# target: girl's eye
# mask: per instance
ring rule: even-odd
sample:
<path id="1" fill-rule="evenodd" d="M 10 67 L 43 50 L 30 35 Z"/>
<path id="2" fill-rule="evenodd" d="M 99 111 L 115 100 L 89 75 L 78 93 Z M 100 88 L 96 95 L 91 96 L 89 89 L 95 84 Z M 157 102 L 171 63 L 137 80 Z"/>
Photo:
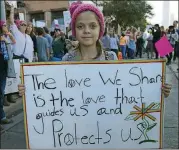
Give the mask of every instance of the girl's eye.
<path id="1" fill-rule="evenodd" d="M 96 27 L 96 25 L 92 24 L 91 27 L 91 29 L 95 29 Z"/>
<path id="2" fill-rule="evenodd" d="M 79 29 L 82 29 L 83 27 L 84 26 L 80 25 L 76 27 Z"/>

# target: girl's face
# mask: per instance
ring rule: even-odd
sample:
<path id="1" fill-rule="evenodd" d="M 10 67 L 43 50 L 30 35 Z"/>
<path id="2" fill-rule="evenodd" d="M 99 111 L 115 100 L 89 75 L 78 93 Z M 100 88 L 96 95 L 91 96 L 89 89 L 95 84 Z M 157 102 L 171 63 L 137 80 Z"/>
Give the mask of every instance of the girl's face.
<path id="1" fill-rule="evenodd" d="M 7 26 L 5 23 L 2 27 L 2 31 L 5 33 L 9 32 L 8 31 Z"/>
<path id="2" fill-rule="evenodd" d="M 82 45 L 87 46 L 91 46 L 95 44 L 96 46 L 96 42 L 98 39 L 99 38 L 100 26 L 96 16 L 95 13 L 88 11 L 86 12 L 84 12 L 79 15 L 76 20 L 75 27 L 76 34 L 76 38 L 79 42 Z"/>
<path id="3" fill-rule="evenodd" d="M 32 32 L 32 28 L 33 28 L 31 24 L 30 23 L 27 27 L 27 32 L 30 33 Z"/>

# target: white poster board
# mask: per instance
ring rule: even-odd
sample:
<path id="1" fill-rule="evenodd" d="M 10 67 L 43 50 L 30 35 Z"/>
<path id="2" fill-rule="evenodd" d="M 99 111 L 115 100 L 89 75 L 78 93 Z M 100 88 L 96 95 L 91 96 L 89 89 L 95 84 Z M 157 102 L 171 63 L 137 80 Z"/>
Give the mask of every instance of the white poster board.
<path id="1" fill-rule="evenodd" d="M 6 1 L 10 4 L 8 5 L 10 5 L 14 7 L 15 8 L 17 8 L 17 1 L 13 0 L 15 1 L 9 0 Z"/>
<path id="2" fill-rule="evenodd" d="M 65 27 L 68 27 L 71 21 L 71 18 L 70 11 L 63 11 L 64 21 Z"/>
<path id="3" fill-rule="evenodd" d="M 25 106 L 27 147 L 33 149 L 51 149 L 55 148 L 62 149 L 100 149 L 141 148 L 162 148 L 162 141 L 163 97 L 161 93 L 161 89 L 163 78 L 165 63 L 157 60 L 153 62 L 149 61 L 128 62 L 119 64 L 121 62 L 107 63 L 90 63 L 82 64 L 76 63 L 72 64 L 62 63 L 51 63 L 31 64 L 23 65 L 22 70 L 24 78 L 23 79 L 26 89 L 26 93 L 24 99 Z"/>
<path id="4" fill-rule="evenodd" d="M 36 21 L 36 27 L 41 27 L 42 28 L 46 26 L 46 23 L 41 21 Z"/>
<path id="5" fill-rule="evenodd" d="M 18 84 L 21 82 L 20 77 L 20 63 L 19 59 L 15 59 L 13 60 L 14 62 L 14 69 L 15 67 L 16 78 L 7 78 L 5 92 L 5 94 L 15 93 L 18 92 Z"/>
<path id="6" fill-rule="evenodd" d="M 25 20 L 24 15 L 24 13 L 19 13 L 19 19 L 24 21 Z"/>

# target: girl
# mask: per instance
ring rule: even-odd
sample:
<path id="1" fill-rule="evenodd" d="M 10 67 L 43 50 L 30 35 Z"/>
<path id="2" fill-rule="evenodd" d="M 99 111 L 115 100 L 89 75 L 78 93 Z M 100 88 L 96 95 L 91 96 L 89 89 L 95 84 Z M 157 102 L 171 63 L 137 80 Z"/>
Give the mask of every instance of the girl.
<path id="1" fill-rule="evenodd" d="M 81 4 L 81 2 L 75 2 L 71 5 L 70 9 L 71 13 L 73 10 L 72 17 L 72 23 L 71 21 L 72 29 L 72 33 L 76 38 L 79 42 L 79 46 L 73 51 L 68 53 L 64 56 L 62 60 L 65 61 L 92 61 L 99 60 L 97 61 L 112 60 L 118 60 L 116 55 L 113 51 L 108 51 L 104 52 L 102 48 L 101 44 L 99 40 L 103 35 L 104 33 L 104 19 L 103 15 L 97 7 L 93 5 L 89 4 Z M 24 85 L 19 85 L 19 93 L 21 96 L 25 93 L 25 89 Z M 168 96 L 170 92 L 170 87 L 166 86 L 165 85 L 164 92 L 165 96 Z"/>

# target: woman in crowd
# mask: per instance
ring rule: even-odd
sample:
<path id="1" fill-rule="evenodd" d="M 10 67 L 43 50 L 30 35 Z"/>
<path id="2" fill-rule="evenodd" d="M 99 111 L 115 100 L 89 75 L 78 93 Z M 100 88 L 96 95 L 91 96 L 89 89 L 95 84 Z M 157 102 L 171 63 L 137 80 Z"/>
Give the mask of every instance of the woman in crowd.
<path id="1" fill-rule="evenodd" d="M 53 57 L 50 59 L 53 61 L 61 61 L 63 56 L 64 56 L 65 44 L 65 39 L 62 38 L 61 34 L 61 30 L 58 28 L 57 28 L 53 31 L 55 32 L 54 34 L 54 38 L 52 43 Z"/>
<path id="2" fill-rule="evenodd" d="M 138 32 L 137 35 L 136 39 L 137 38 L 136 44 L 136 48 L 137 52 L 136 53 L 136 57 L 139 55 L 140 58 L 142 58 L 142 52 L 144 45 L 144 41 L 142 32 Z"/>
<path id="3" fill-rule="evenodd" d="M 161 31 L 161 37 L 166 36 L 166 32 L 165 31 L 164 26 L 162 26 L 160 27 Z"/>
<path id="4" fill-rule="evenodd" d="M 116 56 L 118 55 L 118 51 L 119 47 L 118 48 L 119 43 L 118 45 L 119 41 L 118 37 L 115 35 L 115 34 L 113 29 L 110 29 L 109 36 L 110 46 L 110 50 L 114 52 L 115 52 Z"/>
<path id="5" fill-rule="evenodd" d="M 169 26 L 169 31 L 168 29 L 167 37 L 170 43 L 174 50 L 175 47 L 175 44 L 178 39 L 178 35 L 174 28 L 174 26 Z M 172 52 L 170 52 L 167 56 L 168 62 L 167 60 L 167 65 L 171 64 L 172 56 Z"/>
<path id="6" fill-rule="evenodd" d="M 8 64 L 9 57 L 8 52 L 7 44 L 5 39 L 2 35 L 2 34 L 1 32 L 0 39 L 0 124 L 8 124 L 12 122 L 12 120 L 7 119 L 3 108 L 4 98 L 5 91 L 6 81 L 7 76 Z M 4 129 L 2 128 L 4 127 L 0 126 L 0 130 Z"/>
<path id="7" fill-rule="evenodd" d="M 8 56 L 9 58 L 7 62 L 8 64 L 7 77 L 12 78 L 16 78 L 15 67 L 14 69 L 13 54 L 13 49 L 12 49 L 14 44 L 16 43 L 15 39 L 12 34 L 8 31 L 7 25 L 5 21 L 0 21 L 0 34 L 1 34 L 3 39 L 5 40 L 8 53 Z M 9 106 L 11 102 L 12 103 L 14 103 L 17 102 L 13 99 L 12 99 L 11 95 L 8 95 L 8 96 L 4 98 L 4 106 Z M 5 86 L 6 83 L 6 80 L 3 81 Z"/>
<path id="8" fill-rule="evenodd" d="M 120 39 L 119 43 L 121 51 L 122 51 L 122 58 L 125 59 L 126 59 L 126 51 L 127 39 L 124 33 L 122 33 Z"/>
<path id="9" fill-rule="evenodd" d="M 31 38 L 33 42 L 34 50 L 34 54 L 36 57 L 37 49 L 37 41 L 34 29 L 33 24 L 30 22 L 28 22 L 27 25 L 26 34 L 28 34 Z"/>
<path id="10" fill-rule="evenodd" d="M 132 26 L 131 32 L 129 36 L 129 42 L 128 47 L 129 57 L 130 59 L 134 59 L 134 54 L 136 50 L 136 33 L 137 29 L 133 27 Z"/>
<path id="11" fill-rule="evenodd" d="M 10 19 L 10 29 L 15 39 L 16 39 L 16 43 L 14 44 L 13 51 L 14 55 L 14 59 L 25 59 L 25 62 L 32 62 L 33 58 L 33 54 L 34 50 L 33 42 L 31 38 L 28 34 L 25 33 L 27 27 L 27 23 L 24 21 L 20 20 L 16 20 L 15 24 L 14 21 L 14 8 L 15 7 L 11 6 Z"/>
<path id="12" fill-rule="evenodd" d="M 110 49 L 110 38 L 108 34 L 107 35 L 107 31 L 105 31 L 103 37 L 102 36 L 101 41 L 103 45 L 104 50 L 105 50 L 109 51 Z"/>
<path id="13" fill-rule="evenodd" d="M 114 60 L 118 60 L 116 54 L 112 51 L 105 51 L 102 49 L 102 45 L 100 42 L 100 38 L 103 36 L 104 32 L 104 19 L 103 15 L 99 9 L 95 6 L 90 4 L 82 4 L 78 2 L 73 2 L 70 8 L 71 13 L 73 10 L 71 23 L 72 25 L 72 33 L 76 38 L 79 42 L 78 46 L 75 50 L 68 53 L 61 59 L 64 61 L 95 61 Z M 170 92 L 170 87 L 166 85 L 165 85 L 163 89 L 164 94 L 167 98 Z M 24 85 L 19 85 L 19 94 L 22 95 L 25 93 L 25 89 Z"/>
<path id="14" fill-rule="evenodd" d="M 147 38 L 147 43 L 148 41 L 147 46 L 147 53 L 148 59 L 150 59 L 154 58 L 153 44 L 153 38 L 152 31 L 150 28 L 148 32 L 149 34 Z"/>

